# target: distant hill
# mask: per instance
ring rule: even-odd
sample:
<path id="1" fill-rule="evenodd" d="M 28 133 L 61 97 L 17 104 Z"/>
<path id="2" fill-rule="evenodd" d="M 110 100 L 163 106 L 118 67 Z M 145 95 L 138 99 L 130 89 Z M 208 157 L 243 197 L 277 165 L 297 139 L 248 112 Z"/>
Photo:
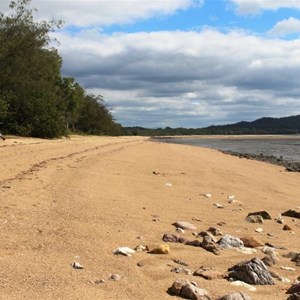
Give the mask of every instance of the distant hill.
<path id="1" fill-rule="evenodd" d="M 300 134 L 300 115 L 295 115 L 297 116 L 293 116 L 278 118 L 274 118 L 266 117 L 250 122 L 246 122 L 244 121 L 232 124 L 213 126 L 202 128 L 173 128 L 167 127 L 165 128 L 151 129 L 140 127 L 128 127 L 124 128 L 125 134 L 128 135 L 155 136 L 189 135 L 208 135 L 212 134 L 219 135 L 223 134 L 227 135 L 256 134 Z"/>
<path id="2" fill-rule="evenodd" d="M 213 134 L 218 134 L 222 133 L 229 134 L 295 134 L 300 133 L 300 115 L 296 116 L 292 116 L 279 118 L 274 118 L 266 117 L 250 122 L 246 122 L 244 121 L 233 124 L 224 125 L 218 126 L 211 126 L 202 129 Z"/>

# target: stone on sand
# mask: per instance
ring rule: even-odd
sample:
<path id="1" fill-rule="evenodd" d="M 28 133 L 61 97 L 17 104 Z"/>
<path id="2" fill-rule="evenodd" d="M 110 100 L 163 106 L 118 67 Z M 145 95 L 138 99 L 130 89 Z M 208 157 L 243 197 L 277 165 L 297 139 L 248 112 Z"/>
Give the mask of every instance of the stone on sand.
<path id="1" fill-rule="evenodd" d="M 247 295 L 241 292 L 238 292 L 230 294 L 224 296 L 220 298 L 217 299 L 219 300 L 251 300 L 251 298 Z"/>
<path id="2" fill-rule="evenodd" d="M 218 242 L 221 248 L 232 248 L 243 247 L 244 245 L 243 241 L 240 239 L 236 237 L 232 236 L 228 234 L 225 234 Z"/>
<path id="3" fill-rule="evenodd" d="M 265 211 L 259 211 L 257 212 L 252 212 L 248 214 L 248 216 L 255 215 L 259 215 L 264 219 L 266 220 L 267 219 L 271 220 L 272 219 L 269 213 Z"/>
<path id="4" fill-rule="evenodd" d="M 165 244 L 163 244 L 161 245 L 156 248 L 155 248 L 148 252 L 148 253 L 153 254 L 168 254 L 170 253 L 170 249 L 169 245 Z"/>
<path id="5" fill-rule="evenodd" d="M 196 230 L 197 228 L 196 226 L 191 223 L 190 223 L 186 221 L 176 221 L 176 222 L 171 225 L 175 225 L 173 226 L 186 230 Z"/>
<path id="6" fill-rule="evenodd" d="M 243 242 L 245 247 L 254 248 L 259 247 L 264 245 L 264 243 L 260 241 L 260 240 L 253 236 L 246 236 L 248 237 L 244 237 L 240 238 L 242 242 Z"/>

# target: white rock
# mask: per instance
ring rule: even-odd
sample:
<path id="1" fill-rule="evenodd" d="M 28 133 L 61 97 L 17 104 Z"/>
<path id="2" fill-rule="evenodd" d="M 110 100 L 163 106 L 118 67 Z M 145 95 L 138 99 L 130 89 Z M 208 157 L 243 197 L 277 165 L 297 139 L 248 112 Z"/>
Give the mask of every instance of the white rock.
<path id="1" fill-rule="evenodd" d="M 135 252 L 136 251 L 128 247 L 120 247 L 114 250 L 113 251 L 114 254 L 120 254 L 126 256 L 133 256 L 130 254 L 134 254 Z"/>
<path id="2" fill-rule="evenodd" d="M 223 205 L 222 205 L 218 203 L 214 203 L 213 205 L 218 208 L 224 208 Z"/>
<path id="3" fill-rule="evenodd" d="M 259 228 L 255 229 L 255 232 L 259 233 L 263 232 L 263 228 Z"/>
<path id="4" fill-rule="evenodd" d="M 172 183 L 165 183 L 165 186 L 172 187 Z"/>
<path id="5" fill-rule="evenodd" d="M 250 285 L 242 281 L 236 280 L 238 281 L 234 281 L 230 283 L 231 285 L 236 286 L 241 286 L 246 288 L 250 291 L 254 291 L 252 292 L 256 291 L 256 287 Z"/>
<path id="6" fill-rule="evenodd" d="M 73 268 L 76 269 L 83 269 L 83 266 L 78 262 L 73 262 L 72 265 Z"/>
<path id="7" fill-rule="evenodd" d="M 211 198 L 213 196 L 209 193 L 207 193 L 203 195 L 207 198 Z"/>

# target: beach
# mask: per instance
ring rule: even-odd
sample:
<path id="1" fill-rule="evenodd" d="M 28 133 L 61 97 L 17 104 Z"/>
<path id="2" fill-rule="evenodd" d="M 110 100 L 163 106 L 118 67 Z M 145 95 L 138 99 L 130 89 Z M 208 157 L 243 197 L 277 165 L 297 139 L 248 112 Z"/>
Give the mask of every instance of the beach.
<path id="1" fill-rule="evenodd" d="M 156 142 L 144 137 L 108 137 L 73 136 L 69 138 L 52 140 L 12 137 L 0 142 L 0 240 L 1 267 L 0 272 L 1 299 L 178 299 L 166 293 L 176 279 L 184 279 L 197 282 L 198 286 L 205 289 L 213 299 L 238 291 L 246 293 L 253 299 L 287 299 L 286 291 L 299 276 L 299 266 L 282 256 L 290 251 L 299 252 L 300 240 L 300 219 L 284 217 L 284 223 L 290 226 L 292 230 L 283 230 L 283 225 L 274 220 L 278 215 L 290 209 L 299 211 L 300 201 L 300 173 L 286 172 L 284 167 L 228 155 L 212 149 Z M 257 290 L 252 292 L 243 287 L 232 286 L 227 279 L 207 280 L 197 276 L 171 272 L 177 266 L 173 259 L 185 261 L 192 272 L 202 266 L 207 266 L 224 273 L 236 263 L 256 257 L 262 258 L 266 255 L 258 248 L 256 253 L 245 254 L 233 249 L 223 249 L 216 255 L 200 247 L 194 247 L 178 243 L 167 243 L 171 249 L 169 254 L 150 254 L 145 251 L 135 253 L 130 257 L 114 255 L 113 250 L 122 246 L 133 248 L 143 244 L 152 249 L 164 243 L 162 236 L 166 233 L 180 235 L 191 241 L 197 238 L 192 234 L 207 230 L 211 226 L 219 228 L 223 233 L 237 237 L 252 236 L 262 241 L 276 246 L 280 260 L 270 270 L 291 281 L 287 283 L 274 279 L 275 285 L 255 286 Z M 249 223 L 244 220 L 250 212 L 266 211 L 273 217 L 262 224 Z M 179 220 L 183 220 L 194 224 L 198 229 L 178 234 L 172 224 Z M 122 278 L 117 281 L 108 280 L 111 274 L 119 274 Z M 84 269 L 72 268 L 73 262 L 79 262 Z M 228 203 L 228 195 L 235 195 L 236 202 Z M 296 271 L 282 270 L 281 266 L 293 268 Z M 254 232 L 258 227 L 263 229 L 262 233 Z M 216 208 L 216 203 L 224 208 Z M 205 197 L 209 193 L 211 198 Z"/>

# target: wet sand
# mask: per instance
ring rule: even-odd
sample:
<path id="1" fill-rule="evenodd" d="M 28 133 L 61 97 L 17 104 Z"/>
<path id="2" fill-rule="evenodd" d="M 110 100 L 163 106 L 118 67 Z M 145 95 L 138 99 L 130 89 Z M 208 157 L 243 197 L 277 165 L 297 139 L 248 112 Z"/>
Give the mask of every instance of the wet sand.
<path id="1" fill-rule="evenodd" d="M 281 212 L 300 207 L 300 173 L 285 172 L 283 167 L 227 155 L 215 150 L 175 144 L 155 143 L 139 137 L 126 137 L 118 138 L 73 136 L 69 139 L 47 140 L 16 138 L 10 137 L 4 142 L 0 141 L 0 240 L 1 268 L 0 273 L 1 299 L 177 299 L 167 294 L 167 290 L 178 277 L 197 282 L 199 287 L 205 288 L 213 299 L 231 292 L 240 291 L 247 293 L 253 299 L 286 299 L 285 290 L 292 285 L 275 280 L 275 286 L 257 286 L 257 292 L 249 292 L 244 288 L 232 287 L 226 279 L 209 281 L 191 275 L 177 274 L 170 271 L 175 264 L 173 258 L 187 261 L 192 272 L 204 264 L 222 272 L 238 262 L 256 257 L 261 258 L 265 255 L 258 249 L 257 254 L 247 255 L 231 250 L 223 250 L 218 257 L 202 249 L 181 244 L 169 243 L 172 252 L 167 255 L 151 255 L 144 252 L 135 254 L 131 257 L 116 256 L 111 251 L 120 246 L 134 247 L 141 244 L 148 245 L 150 249 L 163 243 L 161 239 L 164 233 L 176 233 L 172 223 L 178 220 L 184 220 L 197 225 L 197 233 L 221 222 L 227 223 L 220 230 L 238 237 L 252 235 L 264 242 L 268 242 L 288 250 L 278 250 L 280 254 L 295 251 L 299 252 L 300 240 L 299 219 L 285 218 L 285 224 L 292 226 L 293 232 L 282 230 L 283 225 L 270 220 L 262 224 L 249 224 L 244 219 L 250 211 L 267 210 L 274 219 Z M 299 268 L 287 258 L 280 257 L 279 263 L 270 269 L 294 282 L 299 274 Z M 119 273 L 122 278 L 117 283 L 107 280 L 111 273 Z M 229 204 L 226 197 L 233 194 L 241 204 Z M 76 260 L 84 266 L 84 270 L 74 270 L 71 265 Z M 295 272 L 281 270 L 280 265 L 296 268 Z M 186 231 L 183 237 L 195 239 L 191 232 Z M 203 198 L 203 193 L 212 193 L 212 199 Z M 217 201 L 225 207 L 219 210 L 214 206 Z M 259 226 L 265 230 L 260 234 L 253 231 Z M 95 284 L 99 279 L 107 279 L 105 283 Z M 144 267 L 138 267 L 137 262 L 142 262 Z M 152 220 L 156 217 L 160 219 L 157 223 Z"/>

